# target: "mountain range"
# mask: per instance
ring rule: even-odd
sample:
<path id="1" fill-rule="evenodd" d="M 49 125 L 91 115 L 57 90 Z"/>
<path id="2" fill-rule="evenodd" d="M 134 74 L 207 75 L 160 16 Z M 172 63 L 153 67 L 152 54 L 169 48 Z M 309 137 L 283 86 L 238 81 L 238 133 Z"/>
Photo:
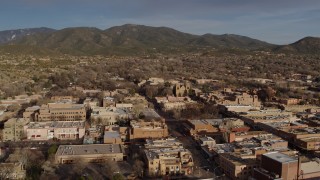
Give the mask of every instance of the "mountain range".
<path id="1" fill-rule="evenodd" d="M 13 53 L 33 53 L 40 54 L 55 53 L 79 55 L 94 55 L 98 54 L 105 55 L 139 55 L 153 53 L 159 53 L 196 52 L 200 50 L 207 49 L 240 51 L 251 51 L 260 50 L 287 53 L 319 54 L 320 46 L 320 38 L 311 37 L 307 37 L 288 45 L 276 45 L 244 36 L 231 34 L 217 35 L 210 34 L 196 35 L 185 33 L 166 27 L 154 27 L 139 25 L 126 24 L 126 25 L 112 27 L 105 30 L 94 28 L 86 27 L 66 28 L 61 30 L 57 30 L 48 28 L 37 28 L 13 30 L 4 31 L 0 31 L 0 52 Z"/>

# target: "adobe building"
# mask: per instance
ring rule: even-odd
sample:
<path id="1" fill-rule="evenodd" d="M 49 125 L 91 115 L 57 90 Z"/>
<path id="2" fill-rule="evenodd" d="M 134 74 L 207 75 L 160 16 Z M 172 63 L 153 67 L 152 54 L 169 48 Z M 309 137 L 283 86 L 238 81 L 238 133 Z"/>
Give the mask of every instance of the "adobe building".
<path id="1" fill-rule="evenodd" d="M 91 118 L 94 121 L 102 121 L 97 123 L 107 125 L 112 125 L 116 123 L 117 121 L 121 120 L 126 121 L 130 119 L 132 119 L 132 115 L 130 112 L 130 110 L 124 108 L 110 107 L 95 107 L 92 109 Z"/>
<path id="2" fill-rule="evenodd" d="M 192 155 L 190 151 L 184 148 L 180 142 L 173 138 L 167 138 L 169 139 L 153 140 L 147 140 L 145 145 L 146 149 L 144 150 L 145 158 L 145 163 L 147 166 L 147 174 L 152 177 L 156 176 L 171 175 L 188 175 L 192 174 L 194 164 Z"/>
<path id="3" fill-rule="evenodd" d="M 31 121 L 36 121 L 34 120 L 38 119 L 39 109 L 40 111 L 40 106 L 31 106 L 33 107 L 29 107 L 25 109 L 25 112 L 23 112 L 23 118 L 25 119 L 29 119 Z"/>
<path id="4" fill-rule="evenodd" d="M 129 127 L 121 127 L 117 125 L 111 125 L 109 126 L 105 126 L 104 133 L 104 143 L 107 144 L 122 144 L 126 141 L 130 139 L 128 137 L 129 131 Z"/>
<path id="5" fill-rule="evenodd" d="M 28 140 L 47 140 L 55 138 L 57 139 L 64 140 L 76 140 L 84 137 L 85 131 L 85 122 L 83 121 L 53 121 L 51 122 L 31 122 L 28 124 L 24 126 L 24 131 Z"/>
<path id="6" fill-rule="evenodd" d="M 118 144 L 92 144 L 88 145 L 60 145 L 55 155 L 55 162 L 59 164 L 62 164 L 77 163 L 77 160 L 80 159 L 86 162 L 97 163 L 102 163 L 110 160 L 111 161 L 123 161 L 124 151 L 122 146 Z"/>
<path id="7" fill-rule="evenodd" d="M 185 127 L 188 132 L 191 136 L 195 136 L 209 134 L 215 134 L 219 132 L 219 128 L 218 127 L 223 121 L 223 119 L 203 119 L 199 120 L 188 120 L 185 125 Z"/>
<path id="8" fill-rule="evenodd" d="M 4 142 L 9 141 L 19 141 L 25 137 L 24 132 L 24 125 L 28 124 L 30 121 L 29 119 L 19 118 L 11 118 L 6 122 L 4 123 L 3 136 L 3 140 Z"/>
<path id="9" fill-rule="evenodd" d="M 129 135 L 129 139 L 132 140 L 138 139 L 157 138 L 163 138 L 168 137 L 168 128 L 165 122 L 161 120 L 156 121 L 154 120 L 149 121 L 145 120 L 132 120 L 131 122 L 130 120 Z"/>
<path id="10" fill-rule="evenodd" d="M 74 103 L 78 101 L 79 99 L 80 98 L 75 98 L 72 96 L 52 96 L 51 99 L 52 101 L 57 102 L 74 102 Z"/>
<path id="11" fill-rule="evenodd" d="M 191 84 L 188 82 L 184 82 L 186 83 L 178 83 L 174 85 L 173 92 L 176 97 L 187 96 L 188 96 L 191 90 Z"/>
<path id="12" fill-rule="evenodd" d="M 86 110 L 84 104 L 61 103 L 60 103 L 49 103 L 41 106 L 40 109 L 37 121 L 85 121 L 86 119 Z"/>
<path id="13" fill-rule="evenodd" d="M 115 99 L 112 97 L 107 97 L 109 96 L 103 98 L 103 107 L 114 107 L 115 105 Z"/>

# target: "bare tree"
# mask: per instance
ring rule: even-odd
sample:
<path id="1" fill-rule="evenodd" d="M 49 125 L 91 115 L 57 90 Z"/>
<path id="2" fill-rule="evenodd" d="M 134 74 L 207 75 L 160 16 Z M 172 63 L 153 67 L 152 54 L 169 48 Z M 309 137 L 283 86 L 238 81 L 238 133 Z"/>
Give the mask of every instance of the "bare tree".
<path id="1" fill-rule="evenodd" d="M 2 165 L 0 169 L 0 180 L 10 179 L 11 175 L 13 172 L 13 167 L 12 167 L 8 165 Z"/>
<path id="2" fill-rule="evenodd" d="M 133 170 L 138 176 L 143 177 L 144 169 L 144 164 L 141 160 L 137 159 L 134 161 L 133 167 L 132 165 Z"/>

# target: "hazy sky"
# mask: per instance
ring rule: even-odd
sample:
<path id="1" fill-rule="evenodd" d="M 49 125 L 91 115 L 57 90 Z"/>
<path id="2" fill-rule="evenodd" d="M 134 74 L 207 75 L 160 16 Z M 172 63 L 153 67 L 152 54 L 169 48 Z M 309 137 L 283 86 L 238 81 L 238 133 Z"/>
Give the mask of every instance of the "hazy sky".
<path id="1" fill-rule="evenodd" d="M 243 35 L 273 43 L 280 44 L 284 44 L 291 43 L 306 36 L 320 36 L 320 0 L 112 0 L 7 0 L 2 0 L 0 3 L 0 30 L 37 27 L 47 27 L 59 29 L 67 27 L 87 26 L 105 29 L 116 25 L 120 25 L 128 23 L 155 26 L 167 26 L 185 32 L 196 34 L 203 34 L 207 33 L 218 34 L 224 34 L 226 33 Z"/>

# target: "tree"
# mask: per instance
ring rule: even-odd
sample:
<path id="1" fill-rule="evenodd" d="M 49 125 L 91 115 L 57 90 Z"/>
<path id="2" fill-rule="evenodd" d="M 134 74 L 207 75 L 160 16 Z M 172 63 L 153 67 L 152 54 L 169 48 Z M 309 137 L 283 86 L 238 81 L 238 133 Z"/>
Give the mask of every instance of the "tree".
<path id="1" fill-rule="evenodd" d="M 116 175 L 115 173 L 119 174 L 119 170 L 120 170 L 116 162 L 113 161 L 107 157 L 102 158 L 105 159 L 105 160 L 102 165 L 105 170 L 105 173 L 106 171 L 108 177 L 111 179 L 112 177 L 112 180 L 115 175 Z"/>
<path id="2" fill-rule="evenodd" d="M 118 173 L 114 174 L 116 175 L 113 175 L 112 179 L 115 180 L 125 180 L 124 176 L 122 174 Z"/>
<path id="3" fill-rule="evenodd" d="M 51 145 L 47 152 L 48 154 L 48 158 L 54 157 L 55 154 L 58 148 L 59 147 L 55 144 Z"/>
<path id="4" fill-rule="evenodd" d="M 134 161 L 133 167 L 132 165 L 133 170 L 138 176 L 143 177 L 144 168 L 144 164 L 141 160 L 137 159 Z"/>
<path id="5" fill-rule="evenodd" d="M 86 167 L 87 166 L 87 162 L 85 162 L 82 158 L 78 157 L 80 158 L 75 158 L 73 162 L 73 169 L 72 169 L 75 174 L 80 176 L 81 174 L 82 176 L 83 171 Z"/>

